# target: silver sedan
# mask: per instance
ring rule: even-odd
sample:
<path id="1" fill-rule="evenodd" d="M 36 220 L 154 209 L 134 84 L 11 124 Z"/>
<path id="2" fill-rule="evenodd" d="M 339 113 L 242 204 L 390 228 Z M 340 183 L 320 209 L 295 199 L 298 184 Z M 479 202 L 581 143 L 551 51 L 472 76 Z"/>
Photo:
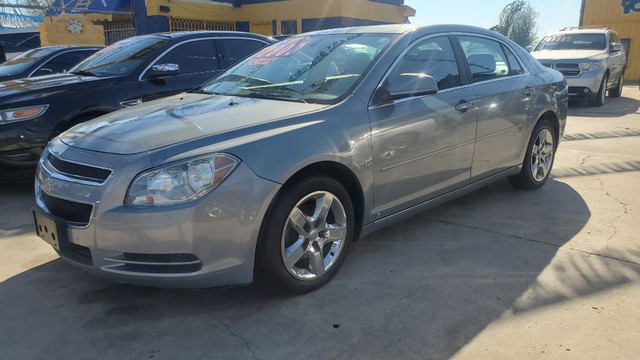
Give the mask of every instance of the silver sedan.
<path id="1" fill-rule="evenodd" d="M 309 292 L 327 283 L 344 264 L 351 243 L 377 229 L 503 178 L 520 189 L 539 189 L 548 179 L 567 116 L 567 89 L 562 74 L 542 66 L 518 45 L 496 33 L 474 27 L 445 25 L 439 26 L 387 25 L 321 31 L 292 37 L 264 49 L 194 91 L 118 111 L 73 128 L 52 141 L 42 155 L 37 172 L 34 217 L 38 235 L 53 246 L 65 261 L 119 282 L 166 287 L 210 287 L 248 284 L 258 280 L 294 293 Z"/>

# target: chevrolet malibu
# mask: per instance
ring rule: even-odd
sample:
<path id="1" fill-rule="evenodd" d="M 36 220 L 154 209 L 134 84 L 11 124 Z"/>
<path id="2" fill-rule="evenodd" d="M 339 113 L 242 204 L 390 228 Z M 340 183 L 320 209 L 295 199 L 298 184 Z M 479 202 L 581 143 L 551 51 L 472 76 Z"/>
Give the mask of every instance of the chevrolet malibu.
<path id="1" fill-rule="evenodd" d="M 40 159 L 36 177 L 36 206 L 33 212 L 38 235 L 53 246 L 65 261 L 118 282 L 165 287 L 210 287 L 249 284 L 256 280 L 293 293 L 306 293 L 325 285 L 342 267 L 352 242 L 382 227 L 503 178 L 520 189 L 538 189 L 548 180 L 567 116 L 567 87 L 560 73 L 542 66 L 518 45 L 493 32 L 473 27 L 446 25 L 435 26 L 387 25 L 319 31 L 289 38 L 256 53 L 196 90 L 109 114 L 70 129 L 50 143 Z"/>

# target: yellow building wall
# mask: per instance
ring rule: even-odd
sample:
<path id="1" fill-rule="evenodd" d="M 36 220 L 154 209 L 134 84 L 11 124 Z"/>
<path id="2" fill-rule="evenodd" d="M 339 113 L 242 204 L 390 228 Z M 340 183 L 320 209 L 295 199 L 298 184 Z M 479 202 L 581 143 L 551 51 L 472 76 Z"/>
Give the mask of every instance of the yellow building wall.
<path id="1" fill-rule="evenodd" d="M 302 19 L 309 19 L 333 17 L 346 17 L 391 23 L 402 23 L 405 16 L 411 16 L 415 13 L 408 7 L 402 7 L 363 0 L 293 0 L 267 3 L 243 5 L 239 8 L 223 5 L 219 5 L 198 1 L 152 0 L 147 0 L 147 14 L 197 19 L 228 21 L 245 21 L 251 24 L 251 31 L 268 35 L 272 35 L 272 20 L 277 20 L 278 33 L 281 29 L 281 20 L 297 20 L 297 30 L 301 33 L 302 25 Z M 166 6 L 170 8 L 170 12 L 160 12 L 160 6 Z"/>
<path id="2" fill-rule="evenodd" d="M 46 17 L 43 23 L 38 24 L 41 42 L 41 46 L 58 45 L 105 45 L 105 40 L 104 31 L 102 26 L 93 24 L 91 20 L 108 20 L 112 17 L 106 15 L 90 14 L 86 15 L 72 14 L 63 14 L 59 16 Z M 77 34 L 72 33 L 68 28 L 70 21 L 76 21 L 82 24 L 82 31 Z"/>
<path id="3" fill-rule="evenodd" d="M 627 38 L 631 39 L 628 57 L 628 63 L 625 77 L 628 79 L 638 79 L 640 76 L 640 12 L 632 12 L 624 15 L 620 0 L 584 0 L 584 12 L 582 22 L 582 26 L 606 26 L 614 30 L 619 34 L 622 39 Z"/>

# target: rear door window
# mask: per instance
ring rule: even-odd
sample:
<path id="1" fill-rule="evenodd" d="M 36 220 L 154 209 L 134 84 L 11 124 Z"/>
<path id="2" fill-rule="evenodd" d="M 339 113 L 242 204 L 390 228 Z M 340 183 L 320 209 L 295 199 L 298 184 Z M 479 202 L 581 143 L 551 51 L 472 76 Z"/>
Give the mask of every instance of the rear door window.
<path id="1" fill-rule="evenodd" d="M 256 52 L 260 49 L 266 46 L 266 44 L 255 40 L 243 39 L 224 39 L 220 42 L 225 46 L 227 53 L 229 66 L 236 63 L 250 55 Z"/>
<path id="2" fill-rule="evenodd" d="M 458 39 L 466 57 L 472 77 L 473 82 L 478 82 L 502 78 L 514 74 L 511 69 L 504 50 L 499 42 L 484 38 L 471 36 L 459 36 Z"/>

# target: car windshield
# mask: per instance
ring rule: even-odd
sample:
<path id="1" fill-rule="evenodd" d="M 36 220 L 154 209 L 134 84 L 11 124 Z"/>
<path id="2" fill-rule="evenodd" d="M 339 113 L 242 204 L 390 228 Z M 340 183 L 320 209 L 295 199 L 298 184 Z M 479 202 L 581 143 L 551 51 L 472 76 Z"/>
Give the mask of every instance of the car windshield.
<path id="1" fill-rule="evenodd" d="M 68 71 L 71 73 L 81 75 L 90 75 L 102 77 L 111 76 L 120 76 L 129 74 L 159 48 L 165 44 L 169 39 L 157 36 L 141 36 L 123 40 L 115 43 L 97 52 Z"/>
<path id="2" fill-rule="evenodd" d="M 286 39 L 260 51 L 202 87 L 199 92 L 215 94 L 331 104 L 337 102 L 349 93 L 373 62 L 392 40 L 389 35 L 369 34 L 333 34 L 329 35 L 299 36 Z"/>
<path id="3" fill-rule="evenodd" d="M 31 50 L 21 54 L 1 64 L 0 65 L 0 75 L 10 75 L 17 74 L 21 72 L 26 70 L 38 62 L 45 57 L 57 50 L 56 48 L 40 48 Z"/>
<path id="4" fill-rule="evenodd" d="M 606 41 L 605 34 L 599 33 L 580 33 L 578 34 L 558 34 L 547 36 L 539 43 L 535 49 L 535 51 L 546 50 L 606 50 Z"/>

